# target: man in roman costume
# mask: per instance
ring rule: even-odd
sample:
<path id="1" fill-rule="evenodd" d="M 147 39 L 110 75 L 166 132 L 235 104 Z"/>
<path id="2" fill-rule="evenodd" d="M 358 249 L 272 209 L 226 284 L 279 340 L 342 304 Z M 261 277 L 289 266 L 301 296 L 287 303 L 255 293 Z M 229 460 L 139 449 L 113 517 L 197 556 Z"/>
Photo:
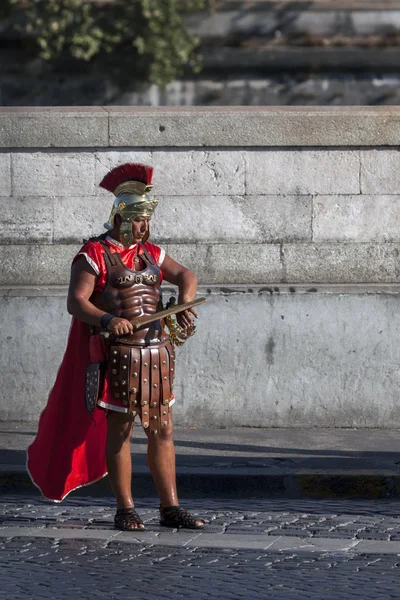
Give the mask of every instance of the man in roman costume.
<path id="1" fill-rule="evenodd" d="M 105 226 L 107 233 L 86 242 L 73 260 L 67 306 L 73 319 L 66 351 L 46 407 L 41 416 L 37 437 L 28 450 L 28 472 L 45 497 L 59 502 L 72 490 L 97 480 L 108 473 L 117 504 L 115 526 L 122 530 L 144 529 L 144 525 L 134 506 L 131 488 L 131 463 L 130 442 L 135 416 L 139 417 L 148 438 L 148 463 L 160 497 L 160 524 L 167 527 L 202 528 L 205 522 L 194 517 L 179 506 L 176 484 L 172 415 L 175 354 L 170 334 L 166 331 L 164 320 L 151 316 L 162 310 L 161 283 L 163 279 L 179 287 L 178 305 L 193 301 L 198 284 L 194 274 L 165 254 L 161 248 L 148 242 L 150 220 L 158 201 L 149 196 L 153 168 L 142 164 L 128 163 L 115 168 L 106 175 L 100 185 L 114 194 L 115 198 L 109 219 Z M 182 337 L 187 337 L 194 331 L 193 316 L 198 317 L 192 307 L 177 313 L 177 319 Z M 152 322 L 135 327 L 136 318 L 146 318 Z M 88 396 L 93 405 L 88 408 Z"/>

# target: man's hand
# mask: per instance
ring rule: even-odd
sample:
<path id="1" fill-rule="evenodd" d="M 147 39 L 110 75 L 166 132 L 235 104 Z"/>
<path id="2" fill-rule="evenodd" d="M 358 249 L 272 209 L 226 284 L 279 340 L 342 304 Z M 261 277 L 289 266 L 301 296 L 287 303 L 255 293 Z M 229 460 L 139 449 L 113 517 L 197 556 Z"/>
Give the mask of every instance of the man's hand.
<path id="1" fill-rule="evenodd" d="M 193 309 L 186 310 L 179 313 L 176 316 L 177 321 L 180 327 L 186 330 L 190 328 L 193 324 L 193 320 L 192 315 L 196 318 L 198 318 L 198 315 L 196 311 L 192 308 Z"/>
<path id="2" fill-rule="evenodd" d="M 117 336 L 129 335 L 133 333 L 133 325 L 126 319 L 122 318 L 114 317 L 108 325 L 107 329 L 113 334 Z"/>

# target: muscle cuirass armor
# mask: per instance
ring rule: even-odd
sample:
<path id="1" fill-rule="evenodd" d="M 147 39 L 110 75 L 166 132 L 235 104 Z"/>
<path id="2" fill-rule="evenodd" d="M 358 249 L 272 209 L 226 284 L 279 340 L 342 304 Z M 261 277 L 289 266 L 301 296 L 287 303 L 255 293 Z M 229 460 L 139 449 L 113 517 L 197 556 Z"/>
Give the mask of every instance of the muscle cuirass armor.
<path id="1" fill-rule="evenodd" d="M 90 300 L 94 305 L 108 313 L 129 320 L 140 316 L 153 314 L 162 308 L 161 295 L 160 270 L 142 245 L 144 254 L 138 259 L 144 263 L 145 269 L 138 271 L 132 271 L 123 264 L 119 253 L 112 253 L 107 246 L 103 245 L 105 251 L 104 256 L 107 269 L 107 283 L 103 292 L 94 292 Z M 124 343 L 136 345 L 140 344 L 147 345 L 165 341 L 169 339 L 165 331 L 163 322 L 155 321 L 143 327 L 129 336 L 119 340 Z"/>
<path id="2" fill-rule="evenodd" d="M 110 335 L 108 339 L 110 379 L 113 397 L 120 399 L 132 417 L 139 413 L 144 429 L 150 428 L 151 433 L 157 433 L 160 427 L 166 427 L 168 423 L 169 403 L 171 399 L 174 375 L 175 357 L 174 349 L 164 328 L 164 322 L 159 320 L 142 327 L 132 334 L 119 337 Z M 143 254 L 136 257 L 138 266 L 145 266 L 140 270 L 130 270 L 123 264 L 120 254 L 111 252 L 106 245 L 102 243 L 107 271 L 107 283 L 103 292 L 94 292 L 90 300 L 95 306 L 115 316 L 129 320 L 145 315 L 151 315 L 162 309 L 160 274 L 160 269 L 142 245 Z"/>

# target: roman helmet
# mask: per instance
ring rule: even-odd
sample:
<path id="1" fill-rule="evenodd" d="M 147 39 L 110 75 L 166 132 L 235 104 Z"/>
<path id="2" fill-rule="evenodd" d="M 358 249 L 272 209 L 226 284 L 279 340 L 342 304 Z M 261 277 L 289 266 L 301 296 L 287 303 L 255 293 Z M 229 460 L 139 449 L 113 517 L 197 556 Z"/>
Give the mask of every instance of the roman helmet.
<path id="1" fill-rule="evenodd" d="M 115 196 L 109 219 L 104 225 L 107 230 L 111 230 L 114 226 L 114 219 L 116 214 L 120 215 L 122 221 L 120 231 L 120 241 L 124 247 L 129 247 L 134 243 L 132 233 L 132 220 L 140 216 L 151 217 L 158 203 L 157 200 L 149 197 L 148 192 L 153 188 L 152 183 L 153 167 L 138 163 L 127 163 L 116 167 L 107 174 L 100 183 L 100 187 L 112 192 Z M 147 233 L 143 242 L 147 241 L 149 234 Z"/>

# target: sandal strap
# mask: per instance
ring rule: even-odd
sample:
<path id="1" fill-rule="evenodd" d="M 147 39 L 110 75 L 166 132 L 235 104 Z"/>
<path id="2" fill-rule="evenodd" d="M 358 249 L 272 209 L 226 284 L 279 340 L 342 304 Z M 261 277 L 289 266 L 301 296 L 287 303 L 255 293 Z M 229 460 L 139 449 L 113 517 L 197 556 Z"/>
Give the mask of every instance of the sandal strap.
<path id="1" fill-rule="evenodd" d="M 123 528 L 127 530 L 133 529 L 130 525 L 143 525 L 143 521 L 133 506 L 128 508 L 118 509 L 115 515 L 114 520 L 116 527 Z"/>
<path id="2" fill-rule="evenodd" d="M 174 522 L 178 526 L 186 528 L 192 528 L 197 526 L 197 521 L 202 521 L 202 519 L 197 519 L 190 513 L 186 511 L 178 505 L 176 506 L 164 507 L 160 506 L 160 510 L 162 519 L 167 521 Z"/>

